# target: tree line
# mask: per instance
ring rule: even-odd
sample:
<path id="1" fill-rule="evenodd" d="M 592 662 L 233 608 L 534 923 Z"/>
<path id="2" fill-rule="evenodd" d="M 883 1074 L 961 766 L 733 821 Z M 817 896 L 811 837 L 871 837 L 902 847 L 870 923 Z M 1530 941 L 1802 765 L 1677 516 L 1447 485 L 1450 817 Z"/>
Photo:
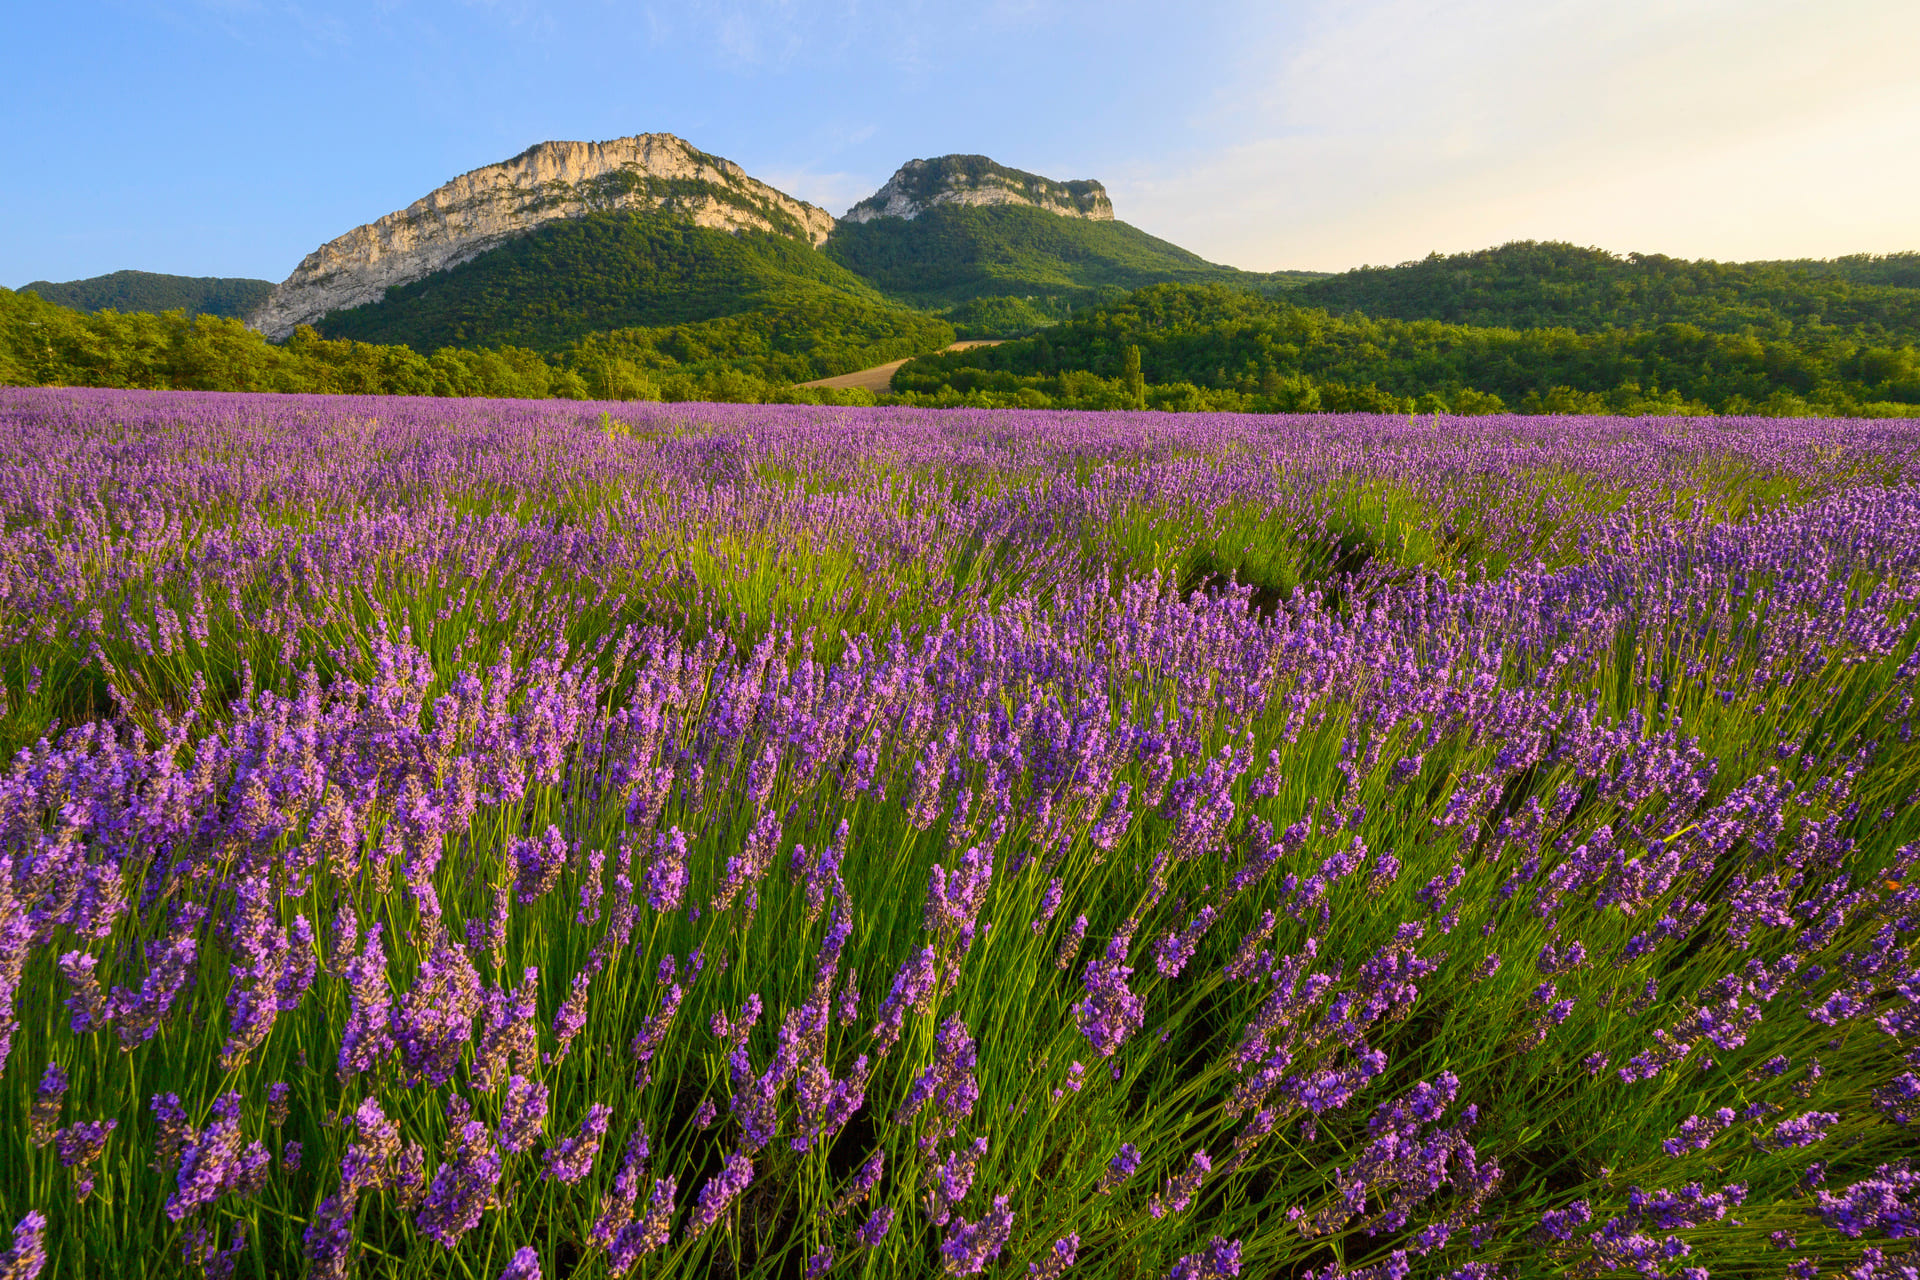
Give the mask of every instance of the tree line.
<path id="1" fill-rule="evenodd" d="M 894 388 L 920 402 L 971 402 L 1083 408 L 1125 407 L 1258 411 L 1415 411 L 1920 416 L 1920 352 L 1912 342 L 1877 341 L 1856 331 L 1814 328 L 1716 333 L 1685 322 L 1583 332 L 1570 327 L 1513 328 L 1341 314 L 1223 287 L 1167 284 L 1140 289 L 1119 302 L 1019 341 L 916 359 L 895 375 Z"/>
<path id="2" fill-rule="evenodd" d="M 426 355 L 405 345 L 327 338 L 303 325 L 285 343 L 273 343 L 235 319 L 183 313 L 82 313 L 43 301 L 31 292 L 0 289 L 0 385 L 55 385 L 295 393 L 598 399 L 707 400 L 750 402 L 870 403 L 872 394 L 797 387 L 792 384 L 937 349 L 953 340 L 953 328 L 934 316 L 816 303 L 692 324 L 594 334 L 554 354 L 508 345 L 489 348 L 441 347 Z"/>

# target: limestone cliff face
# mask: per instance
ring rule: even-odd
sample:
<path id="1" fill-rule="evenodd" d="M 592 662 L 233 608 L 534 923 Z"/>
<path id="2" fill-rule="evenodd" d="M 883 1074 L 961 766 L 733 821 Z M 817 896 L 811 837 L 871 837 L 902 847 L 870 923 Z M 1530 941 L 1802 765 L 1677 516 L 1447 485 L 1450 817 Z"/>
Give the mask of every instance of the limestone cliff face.
<path id="1" fill-rule="evenodd" d="M 844 220 L 863 223 L 881 217 L 915 218 L 931 207 L 943 204 L 978 206 L 1010 204 L 1032 206 L 1057 215 L 1101 221 L 1114 219 L 1110 198 L 1100 182 L 1089 180 L 1061 182 L 997 164 L 986 156 L 952 155 L 930 159 L 915 159 L 902 166 L 881 189 L 846 213 Z"/>
<path id="2" fill-rule="evenodd" d="M 379 301 L 389 287 L 407 283 L 466 261 L 548 221 L 610 210 L 667 208 L 696 225 L 729 231 L 764 230 L 803 238 L 817 247 L 834 229 L 831 214 L 752 179 L 737 164 L 699 151 L 671 134 L 645 134 L 602 142 L 544 142 L 511 159 L 463 174 L 405 208 L 342 235 L 309 254 L 248 321 L 252 327 L 277 340 L 331 312 Z"/>

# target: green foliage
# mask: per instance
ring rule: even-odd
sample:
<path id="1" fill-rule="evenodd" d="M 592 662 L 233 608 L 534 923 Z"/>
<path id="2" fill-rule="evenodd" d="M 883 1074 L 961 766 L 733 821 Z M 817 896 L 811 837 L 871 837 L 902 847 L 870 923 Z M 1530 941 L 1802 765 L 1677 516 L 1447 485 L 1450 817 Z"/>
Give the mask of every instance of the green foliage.
<path id="1" fill-rule="evenodd" d="M 694 373 L 723 365 L 770 382 L 798 382 L 833 376 L 940 349 L 954 340 L 954 327 L 934 316 L 866 305 L 849 298 L 821 297 L 776 310 L 752 311 L 697 323 L 665 328 L 632 328 L 591 335 L 568 349 L 567 362 L 582 371 L 622 359 L 638 370 L 663 371 L 681 368 Z"/>
<path id="2" fill-rule="evenodd" d="M 442 347 L 428 357 L 407 346 L 324 338 L 307 325 L 279 346 L 234 320 L 181 314 L 81 314 L 43 301 L 31 293 L 0 290 L 0 385 L 63 385 L 152 389 L 541 398 L 872 404 L 871 392 L 792 387 L 790 382 L 824 377 L 939 348 L 952 341 L 953 328 L 937 318 L 832 298 L 690 325 L 596 334 L 553 356 L 512 345 L 483 350 Z"/>
<path id="3" fill-rule="evenodd" d="M 1502 328 L 1331 314 L 1226 286 L 1155 285 L 1029 339 L 917 359 L 896 373 L 893 387 L 919 403 L 990 403 L 1099 408 L 1130 401 L 1129 350 L 1138 347 L 1148 407 L 1197 410 L 1492 413 L 1516 408 L 1531 413 L 1756 413 L 1777 416 L 1912 416 L 1920 414 L 1920 351 L 1836 333 L 1719 334 L 1676 322 L 1645 329 Z"/>
<path id="4" fill-rule="evenodd" d="M 592 333 L 624 328 L 692 323 L 750 311 L 821 305 L 839 299 L 882 305 L 872 288 L 803 241 L 764 232 L 731 233 L 689 225 L 667 213 L 621 211 L 551 222 L 458 266 L 389 290 L 383 301 L 328 315 L 316 327 L 327 336 L 406 345 L 423 352 L 446 346 L 518 345 L 553 353 Z"/>
<path id="5" fill-rule="evenodd" d="M 510 348 L 493 351 L 440 350 L 428 358 L 405 347 L 325 340 L 305 325 L 284 345 L 274 345 L 236 320 L 174 311 L 158 315 L 104 311 L 88 316 L 44 302 L 33 294 L 0 290 L 0 382 L 18 385 L 56 385 L 261 392 L 492 396 L 518 398 L 579 397 L 585 392 L 577 374 L 548 364 L 535 352 Z"/>
<path id="6" fill-rule="evenodd" d="M 1624 257 L 1563 243 L 1517 242 L 1478 252 L 1428 258 L 1391 267 L 1366 267 L 1300 286 L 1292 296 L 1300 304 L 1378 317 L 1515 328 L 1565 327 L 1587 334 L 1608 328 L 1645 329 L 1680 322 L 1717 334 L 1739 334 L 1751 328 L 1762 337 L 1810 336 L 1844 330 L 1862 340 L 1898 346 L 1920 340 L 1920 254 L 1863 255 L 1830 261 L 1722 263 L 1633 254 Z"/>
<path id="7" fill-rule="evenodd" d="M 190 317 L 202 314 L 243 319 L 263 304 L 274 286 L 269 281 L 244 278 L 192 277 L 124 270 L 100 276 L 65 282 L 37 281 L 24 286 L 23 291 L 32 291 L 48 302 L 82 311 L 159 312 L 180 310 Z"/>
<path id="8" fill-rule="evenodd" d="M 954 309 L 949 317 L 964 336 L 1000 336 L 1029 331 L 1038 323 L 1066 319 L 1076 310 L 1114 300 L 1126 290 L 1158 282 L 1232 282 L 1253 286 L 1267 278 L 1215 264 L 1121 222 L 1067 218 L 1029 207 L 939 205 L 910 220 L 885 216 L 865 223 L 841 222 L 822 252 L 866 280 L 891 299 L 910 306 Z"/>

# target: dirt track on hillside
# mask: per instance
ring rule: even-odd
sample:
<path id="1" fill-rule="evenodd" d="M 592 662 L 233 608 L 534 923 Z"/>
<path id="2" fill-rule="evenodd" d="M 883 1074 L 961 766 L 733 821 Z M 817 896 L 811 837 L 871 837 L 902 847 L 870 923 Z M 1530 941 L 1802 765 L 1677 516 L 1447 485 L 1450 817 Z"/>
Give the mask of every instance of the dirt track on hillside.
<path id="1" fill-rule="evenodd" d="M 798 384 L 799 386 L 841 389 L 861 388 L 878 393 L 888 390 L 894 373 L 908 361 L 902 359 L 868 369 Z M 975 347 L 996 345 L 1000 340 L 967 340 L 953 343 L 944 349 L 948 351 L 969 349 Z"/>

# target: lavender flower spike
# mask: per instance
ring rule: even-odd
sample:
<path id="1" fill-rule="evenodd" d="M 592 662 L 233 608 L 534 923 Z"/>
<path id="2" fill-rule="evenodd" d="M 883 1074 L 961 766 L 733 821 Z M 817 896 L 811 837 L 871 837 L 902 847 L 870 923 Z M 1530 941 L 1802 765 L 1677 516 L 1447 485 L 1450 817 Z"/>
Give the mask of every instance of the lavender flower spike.
<path id="1" fill-rule="evenodd" d="M 0 1257 L 0 1280 L 36 1280 L 46 1261 L 44 1234 L 47 1224 L 46 1216 L 37 1210 L 29 1210 L 12 1231 L 12 1248 Z"/>
<path id="2" fill-rule="evenodd" d="M 711 1178 L 701 1190 L 697 1204 L 685 1230 L 685 1239 L 696 1239 L 710 1229 L 735 1198 L 752 1182 L 754 1171 L 751 1159 L 736 1151 L 728 1156 L 722 1170 Z"/>
<path id="3" fill-rule="evenodd" d="M 524 1246 L 516 1251 L 505 1270 L 501 1272 L 499 1280 L 541 1280 L 542 1275 L 537 1252 L 531 1247 Z"/>

